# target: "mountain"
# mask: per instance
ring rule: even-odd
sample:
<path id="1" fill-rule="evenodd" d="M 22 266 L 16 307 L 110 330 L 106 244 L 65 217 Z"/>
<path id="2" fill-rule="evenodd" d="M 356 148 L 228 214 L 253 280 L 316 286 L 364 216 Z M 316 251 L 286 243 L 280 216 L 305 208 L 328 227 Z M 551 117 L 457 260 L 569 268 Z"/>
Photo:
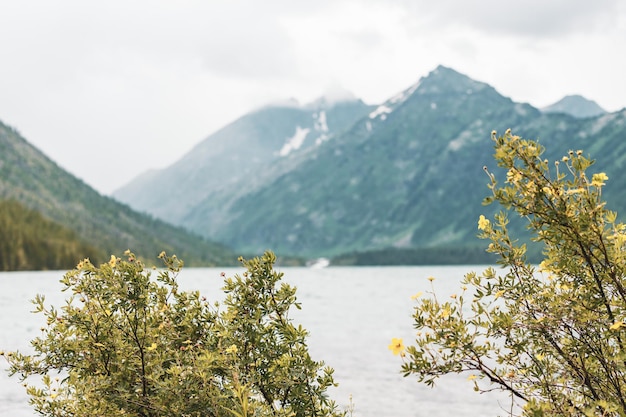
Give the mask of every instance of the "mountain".
<path id="1" fill-rule="evenodd" d="M 243 180 L 250 180 L 248 185 L 258 177 L 260 171 L 267 171 L 278 161 L 291 158 L 340 134 L 372 108 L 344 91 L 328 96 L 321 97 L 312 103 L 302 106 L 293 100 L 264 107 L 244 116 L 206 138 L 173 165 L 163 170 L 148 172 L 113 193 L 114 198 L 127 203 L 139 210 L 147 212 L 167 221 L 182 224 L 184 217 L 199 204 L 219 192 L 237 192 L 235 187 Z"/>
<path id="2" fill-rule="evenodd" d="M 39 213 L 56 236 L 78 242 L 76 253 L 72 254 L 74 260 L 72 266 L 82 258 L 90 256 L 94 262 L 108 260 L 109 254 L 120 254 L 129 247 L 138 255 L 154 259 L 162 250 L 176 254 L 188 264 L 195 265 L 236 264 L 236 256 L 231 250 L 222 245 L 210 242 L 204 238 L 146 215 L 138 213 L 127 206 L 100 194 L 61 168 L 30 144 L 15 130 L 0 122 L 0 200 L 13 201 L 28 209 Z"/>
<path id="3" fill-rule="evenodd" d="M 574 117 L 581 118 L 594 117 L 608 113 L 594 101 L 585 98 L 579 95 L 568 95 L 557 102 L 540 110 L 546 113 L 563 113 L 568 114 Z"/>
<path id="4" fill-rule="evenodd" d="M 498 173 L 493 157 L 492 130 L 503 132 L 509 128 L 521 136 L 537 139 L 548 148 L 547 158 L 558 159 L 570 149 L 584 149 L 599 160 L 610 179 L 605 196 L 617 198 L 615 209 L 626 208 L 626 196 L 621 195 L 626 179 L 618 176 L 626 160 L 626 111 L 582 119 L 565 113 L 546 113 L 527 104 L 516 103 L 485 83 L 473 80 L 449 68 L 440 66 L 404 91 L 377 106 L 369 108 L 342 131 L 315 146 L 304 147 L 284 157 L 275 154 L 285 139 L 259 147 L 272 149 L 265 161 L 256 160 L 248 149 L 232 150 L 228 157 L 239 161 L 229 170 L 236 173 L 200 197 L 187 190 L 175 199 L 183 209 L 176 214 L 176 223 L 198 233 L 213 237 L 245 253 L 257 253 L 269 248 L 279 253 L 311 257 L 339 257 L 343 263 L 367 263 L 367 259 L 396 259 L 398 263 L 422 263 L 485 262 L 484 243 L 476 238 L 476 220 L 480 214 L 489 215 L 500 208 L 480 204 L 488 192 L 483 165 Z M 206 177 L 223 175 L 196 151 L 184 158 L 189 164 L 195 155 L 196 171 L 203 170 Z M 266 114 L 255 113 L 240 119 L 256 123 L 266 120 Z M 239 175 L 238 168 L 248 163 L 255 167 L 251 174 Z M 172 176 L 185 165 L 179 162 L 166 170 Z M 214 136 L 212 147 L 229 146 Z M 523 233 L 522 223 L 514 221 L 510 226 Z M 240 144 L 250 142 L 241 138 L 229 137 Z M 170 188 L 163 188 L 164 196 L 174 191 Z"/>
<path id="5" fill-rule="evenodd" d="M 490 133 L 492 129 L 523 125 L 528 118 L 541 116 L 540 112 L 527 105 L 517 104 L 499 94 L 490 86 L 472 80 L 448 68 L 439 67 L 427 77 L 374 109 L 342 135 L 322 146 L 310 150 L 297 165 L 238 198 L 230 204 L 230 212 L 226 222 L 211 230 L 218 238 L 242 250 L 256 252 L 268 247 L 280 252 L 295 253 L 311 256 L 335 256 L 345 252 L 369 250 L 390 247 L 428 247 L 454 244 L 461 246 L 475 237 L 474 220 L 480 212 L 483 193 L 468 194 L 467 190 L 483 188 L 485 178 L 481 167 L 488 163 L 491 155 Z M 191 211 L 182 224 L 194 230 L 206 230 L 216 217 L 214 205 L 202 204 Z M 481 158 L 467 158 L 469 149 L 479 154 Z"/>

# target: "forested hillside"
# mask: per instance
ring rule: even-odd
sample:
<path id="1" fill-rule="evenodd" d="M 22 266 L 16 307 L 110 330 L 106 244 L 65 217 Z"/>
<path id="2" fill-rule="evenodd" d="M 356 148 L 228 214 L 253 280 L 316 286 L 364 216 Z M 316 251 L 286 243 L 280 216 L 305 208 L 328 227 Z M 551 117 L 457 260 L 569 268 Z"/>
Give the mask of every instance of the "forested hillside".
<path id="1" fill-rule="evenodd" d="M 94 255 L 94 262 L 107 259 L 108 254 L 120 254 L 129 247 L 139 255 L 154 259 L 163 249 L 169 253 L 175 253 L 189 265 L 236 265 L 236 255 L 226 247 L 147 215 L 138 213 L 129 207 L 99 193 L 61 168 L 21 137 L 17 131 L 0 122 L 0 200 L 10 200 L 18 202 L 25 207 L 41 214 L 43 218 L 72 232 L 76 240 L 84 243 L 75 247 L 77 252 L 72 255 L 75 260 Z M 98 157 L 86 153 L 85 158 Z M 111 161 L 111 169 L 115 169 L 115 161 Z"/>
<path id="2" fill-rule="evenodd" d="M 58 269 L 66 269 L 73 268 L 81 258 L 88 258 L 101 261 L 107 255 L 100 250 L 79 240 L 74 232 L 67 228 L 44 218 L 39 212 L 28 209 L 21 204 L 12 200 L 0 201 L 0 271 Z"/>

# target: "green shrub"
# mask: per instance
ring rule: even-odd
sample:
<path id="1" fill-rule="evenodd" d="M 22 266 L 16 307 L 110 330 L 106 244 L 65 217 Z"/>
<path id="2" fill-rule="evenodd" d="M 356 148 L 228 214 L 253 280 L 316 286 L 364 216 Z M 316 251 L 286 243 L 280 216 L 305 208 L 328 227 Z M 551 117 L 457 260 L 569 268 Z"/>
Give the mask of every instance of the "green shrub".
<path id="1" fill-rule="evenodd" d="M 273 270 L 275 256 L 270 252 L 251 260 L 241 260 L 247 272 L 225 280 L 226 298 L 222 306 L 211 304 L 197 292 L 181 291 L 175 279 L 183 263 L 174 256 L 160 255 L 166 268 L 158 272 L 156 281 L 135 255 L 127 251 L 123 259 L 112 256 L 110 261 L 97 267 L 86 260 L 64 276 L 62 283 L 71 296 L 61 308 L 45 307 L 43 296 L 37 296 L 34 302 L 37 311 L 45 316 L 46 324 L 40 336 L 31 341 L 35 354 L 6 353 L 12 374 L 18 374 L 26 383 L 31 405 L 43 416 L 331 416 L 340 415 L 325 392 L 333 384 L 332 369 L 310 359 L 306 344 L 307 331 L 291 324 L 288 314 L 292 306 L 298 307 L 294 288 L 281 281 L 282 274 Z M 32 384 L 30 377 L 38 380 Z"/>
<path id="2" fill-rule="evenodd" d="M 507 215 L 503 211 L 492 220 L 479 216 L 480 237 L 490 240 L 488 251 L 499 255 L 501 270 L 490 268 L 481 274 L 469 273 L 462 282 L 459 292 L 441 300 L 432 292 L 418 300 L 414 315 L 414 324 L 418 332 L 415 344 L 404 351 L 401 340 L 391 347 L 404 356 L 403 372 L 431 386 L 440 375 L 466 372 L 478 392 L 499 389 L 510 392 L 512 400 L 511 414 L 518 412 L 530 416 L 626 416 L 626 225 L 616 222 L 617 214 L 608 210 L 602 198 L 602 189 L 609 176 L 602 172 L 587 173 L 593 162 L 580 151 L 571 151 L 559 161 L 552 163 L 542 158 L 543 148 L 538 143 L 520 138 L 507 131 L 502 137 L 493 135 L 497 164 L 507 171 L 505 184 L 501 185 L 487 169 L 493 194 L 486 202 L 496 201 L 526 219 L 534 239 L 544 245 L 544 260 L 536 267 L 527 262 L 525 246 L 518 244 L 507 232 Z"/>

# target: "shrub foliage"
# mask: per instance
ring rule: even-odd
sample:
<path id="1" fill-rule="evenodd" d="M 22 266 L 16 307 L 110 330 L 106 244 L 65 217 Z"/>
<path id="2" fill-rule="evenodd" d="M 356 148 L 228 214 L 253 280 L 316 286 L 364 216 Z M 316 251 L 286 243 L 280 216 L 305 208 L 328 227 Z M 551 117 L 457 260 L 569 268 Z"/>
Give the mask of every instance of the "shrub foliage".
<path id="1" fill-rule="evenodd" d="M 46 325 L 32 342 L 34 354 L 6 353 L 12 374 L 17 374 L 24 380 L 32 405 L 43 416 L 258 416 L 331 416 L 339 414 L 325 392 L 333 384 L 332 369 L 311 359 L 306 346 L 307 330 L 290 322 L 289 309 L 297 306 L 295 288 L 281 282 L 282 274 L 272 269 L 276 257 L 269 251 L 261 257 L 242 261 L 247 272 L 225 280 L 226 297 L 223 306 L 208 301 L 197 292 L 180 291 L 176 277 L 183 263 L 175 256 L 160 255 L 166 266 L 154 278 L 132 252 L 126 251 L 123 259 L 112 256 L 109 262 L 96 267 L 86 260 L 64 276 L 62 283 L 70 295 L 62 308 L 46 307 L 43 296 L 37 296 L 34 302 L 37 311 L 46 317 Z"/>
<path id="2" fill-rule="evenodd" d="M 501 389 L 510 393 L 513 401 L 509 413 L 533 416 L 626 416 L 626 250 L 626 226 L 617 222 L 617 214 L 607 209 L 601 193 L 608 177 L 604 172 L 589 172 L 593 162 L 580 151 L 571 151 L 559 161 L 550 162 L 542 157 L 544 148 L 535 141 L 525 140 L 508 131 L 498 138 L 494 131 L 495 155 L 498 165 L 506 170 L 506 179 L 502 185 L 487 168 L 492 194 L 485 203 L 498 202 L 506 209 L 491 220 L 481 215 L 478 224 L 481 237 L 490 240 L 488 251 L 497 254 L 502 269 L 489 268 L 481 274 L 470 273 L 465 276 L 459 292 L 444 300 L 437 297 L 434 291 L 418 299 L 414 315 L 417 339 L 404 353 L 403 372 L 431 385 L 443 374 L 467 372 L 477 391 Z M 509 236 L 507 211 L 513 211 L 526 219 L 534 239 L 544 246 L 544 260 L 536 267 L 526 260 L 526 247 Z"/>

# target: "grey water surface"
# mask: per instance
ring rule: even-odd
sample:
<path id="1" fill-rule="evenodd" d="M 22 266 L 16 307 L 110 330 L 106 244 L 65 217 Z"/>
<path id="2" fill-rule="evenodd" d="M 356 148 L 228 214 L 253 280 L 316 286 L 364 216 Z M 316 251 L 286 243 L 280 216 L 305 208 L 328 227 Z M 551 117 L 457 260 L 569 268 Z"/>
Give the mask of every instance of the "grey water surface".
<path id="1" fill-rule="evenodd" d="M 445 296 L 460 292 L 460 281 L 465 273 L 485 269 L 479 266 L 430 266 L 426 267 L 332 267 L 319 269 L 307 268 L 279 268 L 284 274 L 284 281 L 297 287 L 298 300 L 302 305 L 302 310 L 292 310 L 291 317 L 296 323 L 300 323 L 310 332 L 309 347 L 313 360 L 322 360 L 335 369 L 335 380 L 340 386 L 331 390 L 331 395 L 342 408 L 348 407 L 350 395 L 354 404 L 353 417 L 497 416 L 506 414 L 510 401 L 507 395 L 502 393 L 479 394 L 473 391 L 473 384 L 466 379 L 468 375 L 448 376 L 440 380 L 434 388 L 419 384 L 414 377 L 404 378 L 400 372 L 402 358 L 393 355 L 387 348 L 393 337 L 403 338 L 406 345 L 410 344 L 414 334 L 411 317 L 414 301 L 410 298 L 414 293 L 430 290 L 429 275 L 436 278 L 433 283 L 438 294 Z M 29 351 L 29 341 L 39 333 L 44 321 L 43 316 L 31 313 L 32 305 L 28 302 L 37 294 L 46 294 L 46 303 L 60 307 L 68 294 L 61 292 L 62 271 L 0 273 L 0 351 L 16 350 Z M 243 269 L 205 268 L 185 268 L 178 277 L 182 289 L 197 290 L 212 301 L 223 299 L 221 271 L 230 277 Z M 6 361 L 0 358 L 0 416 L 31 417 L 35 415 L 28 405 L 28 399 L 17 377 L 8 378 Z"/>

